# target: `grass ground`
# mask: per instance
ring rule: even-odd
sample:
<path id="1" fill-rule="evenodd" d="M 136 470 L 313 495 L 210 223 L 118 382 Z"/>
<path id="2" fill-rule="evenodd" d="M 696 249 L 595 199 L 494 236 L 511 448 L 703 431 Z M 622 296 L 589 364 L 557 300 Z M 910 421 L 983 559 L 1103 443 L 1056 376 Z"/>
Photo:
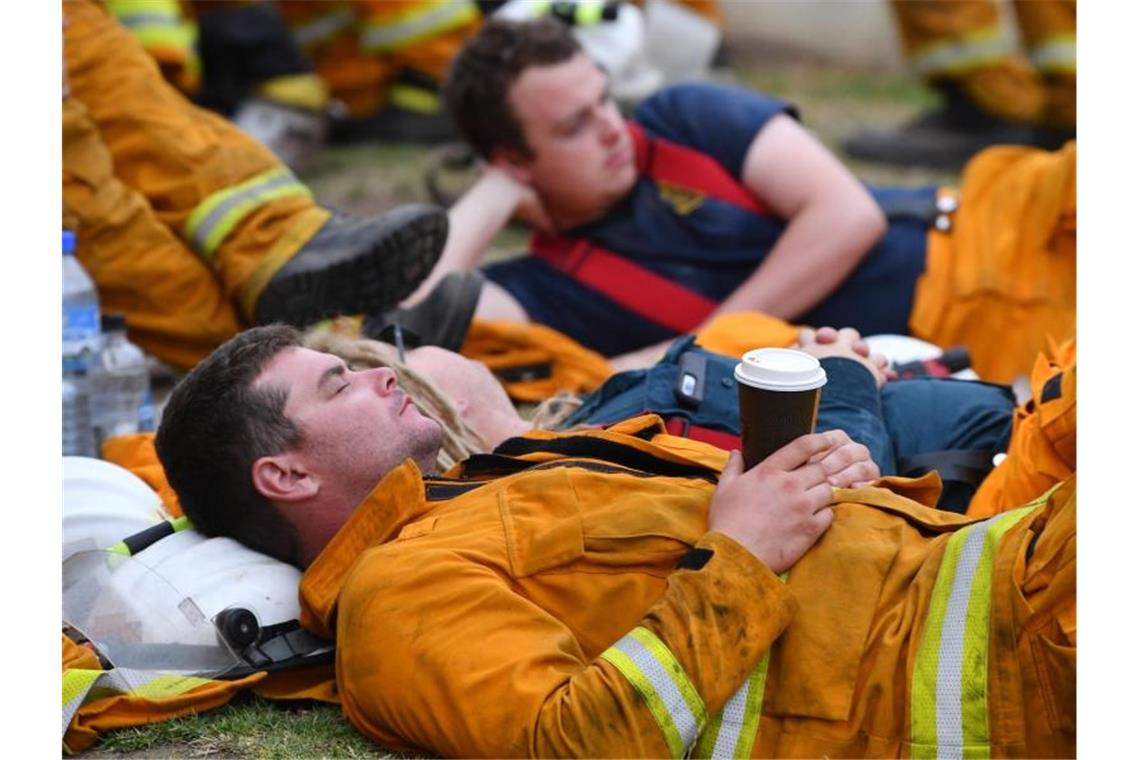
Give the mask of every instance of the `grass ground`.
<path id="1" fill-rule="evenodd" d="M 335 708 L 324 704 L 282 705 L 245 695 L 223 708 L 204 714 L 111 733 L 84 756 L 95 758 L 229 758 L 252 759 L 328 757 L 388 757 L 354 731 Z M 740 83 L 797 103 L 804 123 L 826 144 L 838 153 L 838 140 L 857 127 L 894 125 L 935 103 L 933 97 L 919 84 L 902 73 L 858 71 L 826 63 L 772 57 L 744 44 L 736 45 L 728 76 Z M 371 214 L 397 203 L 429 200 L 422 178 L 432 150 L 412 145 L 377 145 L 328 149 L 303 177 L 320 201 L 352 213 Z M 956 183 L 956 176 L 925 170 L 899 170 L 851 161 L 847 163 L 862 179 L 881 184 Z M 508 230 L 496 240 L 497 257 L 520 251 L 526 237 L 517 230 Z"/>

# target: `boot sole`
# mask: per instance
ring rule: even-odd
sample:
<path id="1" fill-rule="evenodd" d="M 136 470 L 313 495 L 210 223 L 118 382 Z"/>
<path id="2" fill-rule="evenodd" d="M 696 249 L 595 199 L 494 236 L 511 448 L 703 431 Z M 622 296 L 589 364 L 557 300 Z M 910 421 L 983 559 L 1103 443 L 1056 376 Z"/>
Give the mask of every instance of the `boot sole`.
<path id="1" fill-rule="evenodd" d="M 391 308 L 416 289 L 439 259 L 447 236 L 447 215 L 426 205 L 408 209 L 408 220 L 394 223 L 394 228 L 363 250 L 350 253 L 333 260 L 326 260 L 311 269 L 300 269 L 272 278 L 258 302 L 257 323 L 284 322 L 298 326 L 305 326 L 324 318 L 338 315 L 366 313 Z M 262 304 L 273 304 L 275 308 L 261 309 Z"/>

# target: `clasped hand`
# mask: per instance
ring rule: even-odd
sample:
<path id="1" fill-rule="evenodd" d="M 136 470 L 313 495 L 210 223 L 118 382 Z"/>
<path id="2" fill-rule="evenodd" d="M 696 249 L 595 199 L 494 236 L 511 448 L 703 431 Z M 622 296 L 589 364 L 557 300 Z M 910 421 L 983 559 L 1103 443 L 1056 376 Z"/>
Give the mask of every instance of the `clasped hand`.
<path id="1" fill-rule="evenodd" d="M 723 533 L 741 544 L 777 574 L 788 569 L 817 541 L 832 522 L 832 488 L 837 487 L 857 487 L 878 478 L 879 471 L 865 446 L 854 441 L 842 430 L 800 436 L 745 472 L 740 452 L 732 451 L 709 508 L 709 530 Z"/>

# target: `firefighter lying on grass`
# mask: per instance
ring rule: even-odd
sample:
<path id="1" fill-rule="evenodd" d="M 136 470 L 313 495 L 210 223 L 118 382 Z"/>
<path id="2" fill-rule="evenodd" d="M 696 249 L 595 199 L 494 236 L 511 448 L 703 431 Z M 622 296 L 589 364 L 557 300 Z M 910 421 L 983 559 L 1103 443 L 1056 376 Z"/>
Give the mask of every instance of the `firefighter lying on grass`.
<path id="1" fill-rule="evenodd" d="M 199 365 L 173 392 L 156 439 L 158 453 L 185 512 L 202 533 L 231 535 L 251 547 L 306 569 L 301 584 L 302 622 L 314 633 L 337 640 L 337 679 L 345 713 L 360 731 L 392 750 L 468 756 L 923 755 L 1067 756 L 1075 754 L 1075 476 L 1026 505 L 981 521 L 926 507 L 938 496 L 931 480 L 881 479 L 866 450 L 839 430 L 803 436 L 746 472 L 738 455 L 666 433 L 657 416 L 635 417 L 602 430 L 527 433 L 439 475 L 432 472 L 441 434 L 437 423 L 421 415 L 386 367 L 356 372 L 335 356 L 305 349 L 290 328 L 264 327 L 240 334 Z"/>

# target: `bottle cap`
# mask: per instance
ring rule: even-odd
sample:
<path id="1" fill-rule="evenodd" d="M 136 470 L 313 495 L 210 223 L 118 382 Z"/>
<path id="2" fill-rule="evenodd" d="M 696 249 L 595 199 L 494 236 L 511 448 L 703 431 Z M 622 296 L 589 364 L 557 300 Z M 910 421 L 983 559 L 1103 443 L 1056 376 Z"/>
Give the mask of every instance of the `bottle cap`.
<path id="1" fill-rule="evenodd" d="M 64 255 L 74 253 L 76 242 L 76 238 L 74 230 L 62 230 L 62 250 Z"/>
<path id="2" fill-rule="evenodd" d="M 798 350 L 778 348 L 762 348 L 747 352 L 736 366 L 734 374 L 738 382 L 760 389 L 779 391 L 801 391 L 812 390 L 822 386 L 827 382 L 826 372 L 814 356 Z"/>
<path id="3" fill-rule="evenodd" d="M 103 314 L 101 318 L 101 329 L 103 333 L 107 333 L 119 331 L 126 331 L 127 327 L 126 316 L 120 312 Z"/>

